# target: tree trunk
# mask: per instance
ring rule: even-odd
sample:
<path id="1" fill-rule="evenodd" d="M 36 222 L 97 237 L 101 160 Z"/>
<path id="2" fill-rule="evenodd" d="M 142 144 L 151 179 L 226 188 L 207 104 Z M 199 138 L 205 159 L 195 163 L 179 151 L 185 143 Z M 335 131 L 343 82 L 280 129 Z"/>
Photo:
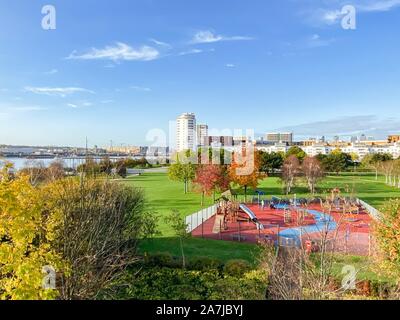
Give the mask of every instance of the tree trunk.
<path id="1" fill-rule="evenodd" d="M 204 190 L 201 195 L 201 207 L 205 206 L 204 205 Z"/>
<path id="2" fill-rule="evenodd" d="M 245 198 L 245 203 L 247 203 L 247 186 L 244 186 L 244 191 L 245 195 L 244 200 Z"/>
<path id="3" fill-rule="evenodd" d="M 180 237 L 180 243 L 182 258 L 182 266 L 184 270 L 186 268 L 186 264 L 184 252 L 183 243 L 182 237 Z"/>

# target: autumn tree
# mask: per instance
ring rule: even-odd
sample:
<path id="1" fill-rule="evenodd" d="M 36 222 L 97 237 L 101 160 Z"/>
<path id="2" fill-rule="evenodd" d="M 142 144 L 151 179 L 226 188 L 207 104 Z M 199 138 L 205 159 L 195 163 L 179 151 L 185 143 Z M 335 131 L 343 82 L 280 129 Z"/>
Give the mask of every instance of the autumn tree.
<path id="1" fill-rule="evenodd" d="M 259 181 L 265 178 L 265 174 L 260 173 L 260 158 L 259 153 L 255 151 L 253 147 L 247 147 L 249 148 L 244 148 L 239 152 L 234 152 L 232 162 L 229 168 L 229 176 L 232 182 L 237 185 L 244 189 L 245 201 L 247 201 L 247 191 L 249 187 L 255 189 L 258 187 Z"/>
<path id="2" fill-rule="evenodd" d="M 306 157 L 303 161 L 301 168 L 307 182 L 307 184 L 311 193 L 314 195 L 317 182 L 323 178 L 324 174 L 324 172 L 321 164 L 319 160 L 315 157 Z"/>
<path id="3" fill-rule="evenodd" d="M 374 232 L 380 253 L 381 261 L 381 270 L 382 270 L 390 274 L 394 274 L 397 278 L 400 278 L 400 199 L 387 201 L 380 211 L 381 215 L 379 220 L 375 225 Z"/>
<path id="4" fill-rule="evenodd" d="M 298 158 L 294 155 L 290 155 L 290 156 L 286 158 L 283 164 L 282 169 L 282 180 L 284 184 L 286 190 L 286 194 L 290 193 L 295 184 L 295 180 L 298 176 L 300 172 L 300 163 Z"/>
<path id="5" fill-rule="evenodd" d="M 195 164 L 196 159 L 193 159 L 193 156 L 190 151 L 186 151 L 183 155 L 177 154 L 175 162 L 171 164 L 168 170 L 168 176 L 170 180 L 175 181 L 183 182 L 184 186 L 184 193 L 187 194 L 189 189 L 189 183 L 195 178 L 196 168 Z"/>
<path id="6" fill-rule="evenodd" d="M 32 185 L 29 176 L 22 174 L 12 179 L 8 176 L 7 167 L 1 171 L 0 188 L 0 299 L 24 299 L 32 300 L 53 299 L 60 295 L 53 285 L 57 284 L 49 278 L 49 282 L 44 281 L 49 276 L 55 277 L 55 271 L 66 271 L 66 265 L 55 249 L 50 246 L 58 225 L 57 221 L 52 220 L 50 215 L 46 213 L 45 203 L 42 198 L 41 189 Z"/>
<path id="7" fill-rule="evenodd" d="M 215 201 L 215 192 L 219 191 L 223 192 L 230 188 L 229 187 L 230 182 L 229 177 L 224 166 L 211 164 L 209 165 L 202 165 L 197 168 L 196 172 L 196 176 L 193 182 L 202 195 L 201 200 L 201 206 L 205 205 L 204 204 L 204 196 L 214 194 L 213 200 Z"/>

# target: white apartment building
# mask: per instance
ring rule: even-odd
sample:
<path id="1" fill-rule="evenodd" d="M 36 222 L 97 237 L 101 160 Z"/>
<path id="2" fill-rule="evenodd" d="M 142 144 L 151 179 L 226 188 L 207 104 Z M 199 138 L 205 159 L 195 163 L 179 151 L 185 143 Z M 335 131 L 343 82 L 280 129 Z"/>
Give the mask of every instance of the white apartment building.
<path id="1" fill-rule="evenodd" d="M 339 148 L 342 152 L 350 154 L 354 154 L 358 156 L 358 160 L 361 161 L 365 156 L 369 154 L 380 153 L 387 153 L 392 155 L 394 159 L 400 158 L 400 142 L 399 142 L 385 146 L 368 146 L 360 144 L 355 143 L 351 145 Z M 308 156 L 316 156 L 320 154 L 324 154 L 325 155 L 330 154 L 333 150 L 338 149 L 335 147 L 327 146 L 323 144 L 313 144 L 315 145 L 305 146 L 301 147 Z M 290 147 L 283 144 L 276 144 L 274 145 L 258 145 L 255 147 L 259 150 L 264 151 L 268 153 L 277 152 L 281 152 L 286 153 Z"/>
<path id="2" fill-rule="evenodd" d="M 314 145 L 301 147 L 306 154 L 311 157 L 316 156 L 320 154 L 326 155 L 330 153 L 332 150 L 332 148 L 328 146 L 321 144 L 316 144 Z"/>
<path id="3" fill-rule="evenodd" d="M 197 136 L 196 135 L 196 118 L 194 113 L 184 113 L 178 117 L 176 121 L 176 148 L 178 152 L 190 149 L 190 150 L 194 150 L 197 146 L 196 145 Z"/>
<path id="4" fill-rule="evenodd" d="M 199 124 L 196 126 L 197 140 L 197 146 L 202 146 L 206 145 L 206 139 L 208 136 L 208 125 L 203 124 Z"/>

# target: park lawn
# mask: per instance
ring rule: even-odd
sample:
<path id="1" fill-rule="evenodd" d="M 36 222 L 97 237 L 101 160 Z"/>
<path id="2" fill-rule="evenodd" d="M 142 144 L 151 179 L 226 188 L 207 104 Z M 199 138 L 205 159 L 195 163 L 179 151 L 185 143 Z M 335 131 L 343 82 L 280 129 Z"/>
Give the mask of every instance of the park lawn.
<path id="1" fill-rule="evenodd" d="M 383 205 L 386 200 L 393 198 L 400 198 L 400 189 L 388 186 L 384 182 L 384 177 L 379 176 L 377 181 L 374 174 L 364 175 L 356 175 L 342 174 L 338 176 L 328 176 L 318 184 L 316 196 L 323 197 L 330 196 L 330 191 L 336 187 L 340 188 L 342 192 L 341 196 L 352 196 L 357 197 L 365 201 L 371 205 L 379 209 L 379 207 Z M 279 177 L 270 177 L 260 182 L 258 189 L 264 191 L 268 197 L 272 195 L 285 197 Z M 302 197 L 306 198 L 311 197 L 305 184 L 300 182 L 299 182 L 297 187 L 293 188 L 292 193 L 289 197 L 293 197 L 294 193 L 298 199 Z M 237 190 L 238 194 L 243 194 L 243 190 Z M 345 192 L 347 188 L 349 192 Z M 251 200 L 249 197 L 247 200 Z M 255 192 L 250 192 L 251 194 Z"/>
<path id="2" fill-rule="evenodd" d="M 164 217 L 174 210 L 178 210 L 183 217 L 190 215 L 201 209 L 201 195 L 192 191 L 185 195 L 183 191 L 183 183 L 170 181 L 166 173 L 146 173 L 142 175 L 130 177 L 124 180 L 125 184 L 143 189 L 150 209 L 160 216 L 159 228 L 162 234 L 156 239 L 143 241 L 140 247 L 141 253 L 167 252 L 175 256 L 180 256 L 179 243 L 168 225 L 164 222 Z M 400 197 L 400 190 L 392 187 L 386 186 L 382 176 L 376 181 L 374 175 L 353 175 L 345 174 L 337 176 L 328 176 L 318 186 L 318 196 L 330 195 L 330 190 L 336 187 L 342 188 L 344 195 L 356 196 L 378 208 L 384 203 L 386 199 Z M 253 263 L 257 245 L 195 238 L 185 240 L 185 253 L 188 257 L 207 256 L 223 260 L 234 259 L 245 259 Z M 258 190 L 263 190 L 267 196 L 284 196 L 279 177 L 270 177 L 260 182 Z M 310 196 L 305 185 L 299 184 L 293 191 L 298 198 Z M 206 197 L 204 207 L 212 205 L 212 197 Z M 251 200 L 251 195 L 255 191 L 250 189 L 247 201 Z M 243 194 L 243 190 L 237 189 L 238 194 Z M 345 194 L 346 185 L 350 192 Z"/>

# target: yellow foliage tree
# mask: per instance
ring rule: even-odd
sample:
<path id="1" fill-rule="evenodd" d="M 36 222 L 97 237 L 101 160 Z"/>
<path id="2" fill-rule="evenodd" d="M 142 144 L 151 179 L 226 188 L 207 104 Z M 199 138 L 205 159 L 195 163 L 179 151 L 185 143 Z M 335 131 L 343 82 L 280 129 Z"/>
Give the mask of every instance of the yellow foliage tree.
<path id="1" fill-rule="evenodd" d="M 49 270 L 66 270 L 62 259 L 50 246 L 56 225 L 54 221 L 46 211 L 41 195 L 40 189 L 33 187 L 29 182 L 29 176 L 18 176 L 13 178 L 8 174 L 9 168 L 5 167 L 0 172 L 0 299 L 17 299 L 32 300 L 53 299 L 58 296 L 58 291 L 51 285 L 46 286 Z"/>
<path id="2" fill-rule="evenodd" d="M 233 155 L 233 159 L 232 163 L 229 168 L 229 176 L 232 182 L 237 185 L 243 187 L 245 196 L 245 201 L 247 201 L 247 191 L 249 187 L 255 189 L 256 189 L 260 180 L 264 179 L 266 175 L 260 172 L 260 162 L 261 164 L 259 153 L 255 152 L 254 148 L 242 149 L 241 152 L 237 152 Z"/>

